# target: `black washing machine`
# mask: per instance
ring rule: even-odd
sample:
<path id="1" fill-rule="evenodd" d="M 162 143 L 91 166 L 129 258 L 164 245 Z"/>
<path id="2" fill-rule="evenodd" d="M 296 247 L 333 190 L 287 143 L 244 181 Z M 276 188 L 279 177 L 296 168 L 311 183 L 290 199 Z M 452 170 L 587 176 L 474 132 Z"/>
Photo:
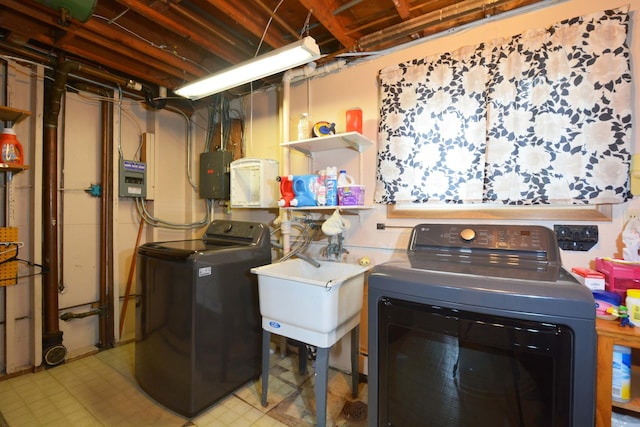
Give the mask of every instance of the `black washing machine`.
<path id="1" fill-rule="evenodd" d="M 202 239 L 148 243 L 138 248 L 137 273 L 141 302 L 136 322 L 135 373 L 138 383 L 151 397 L 171 410 L 188 417 L 192 417 L 250 380 L 259 377 L 261 370 L 261 326 L 257 278 L 249 269 L 271 263 L 271 245 L 268 225 L 259 223 L 219 220 L 211 223 Z"/>

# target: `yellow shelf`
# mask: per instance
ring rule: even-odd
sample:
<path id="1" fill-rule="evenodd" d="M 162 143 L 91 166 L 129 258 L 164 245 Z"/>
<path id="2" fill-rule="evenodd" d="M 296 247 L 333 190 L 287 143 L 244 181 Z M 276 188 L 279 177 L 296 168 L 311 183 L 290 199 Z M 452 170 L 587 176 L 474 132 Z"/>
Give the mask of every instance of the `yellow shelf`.
<path id="1" fill-rule="evenodd" d="M 0 120 L 6 122 L 11 122 L 11 127 L 28 117 L 31 113 L 28 111 L 21 110 L 9 107 L 4 106 L 0 106 Z"/>
<path id="2" fill-rule="evenodd" d="M 29 166 L 25 165 L 14 165 L 10 164 L 0 163 L 0 173 L 3 172 L 9 172 L 18 173 L 23 171 L 29 169 Z"/>

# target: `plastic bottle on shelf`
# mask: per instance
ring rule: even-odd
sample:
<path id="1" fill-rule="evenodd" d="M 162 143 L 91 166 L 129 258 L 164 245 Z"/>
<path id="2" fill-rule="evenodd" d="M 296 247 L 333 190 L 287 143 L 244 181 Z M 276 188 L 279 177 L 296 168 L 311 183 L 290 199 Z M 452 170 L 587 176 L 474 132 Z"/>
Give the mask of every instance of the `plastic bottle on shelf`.
<path id="1" fill-rule="evenodd" d="M 301 114 L 298 122 L 298 126 L 297 130 L 298 134 L 298 140 L 301 140 L 309 138 L 310 134 L 309 129 L 309 120 L 308 113 L 304 113 L 302 114 Z"/>
<path id="2" fill-rule="evenodd" d="M 316 188 L 316 197 L 318 206 L 326 206 L 327 202 L 326 183 L 326 170 L 320 170 L 318 177 L 318 182 Z"/>
<path id="3" fill-rule="evenodd" d="M 338 187 L 348 186 L 351 185 L 355 184 L 354 180 L 351 176 L 346 173 L 346 170 L 340 170 L 340 172 L 338 176 L 337 183 Z"/>
<path id="4" fill-rule="evenodd" d="M 629 319 L 632 323 L 640 325 L 640 289 L 627 289 L 625 303 L 626 308 L 627 306 Z"/>
<path id="5" fill-rule="evenodd" d="M 326 167 L 326 177 L 325 181 L 326 189 L 326 206 L 338 206 L 337 187 L 337 167 Z"/>
<path id="6" fill-rule="evenodd" d="M 619 402 L 629 402 L 631 399 L 631 349 L 628 347 L 620 345 L 614 345 L 613 354 L 612 377 L 612 400 Z"/>
<path id="7" fill-rule="evenodd" d="M 346 132 L 350 132 L 355 131 L 362 134 L 362 110 L 359 108 L 354 108 L 346 111 Z"/>
<path id="8" fill-rule="evenodd" d="M 15 130 L 12 128 L 4 128 L 0 137 L 0 147 L 2 159 L 2 163 L 17 165 L 23 165 L 23 154 L 22 147 L 16 136 Z"/>

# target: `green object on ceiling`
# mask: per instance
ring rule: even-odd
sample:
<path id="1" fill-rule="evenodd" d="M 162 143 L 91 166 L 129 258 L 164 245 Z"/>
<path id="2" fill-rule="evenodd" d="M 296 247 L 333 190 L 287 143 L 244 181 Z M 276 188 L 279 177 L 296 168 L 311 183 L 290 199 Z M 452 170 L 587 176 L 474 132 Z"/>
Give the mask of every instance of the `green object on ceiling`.
<path id="1" fill-rule="evenodd" d="M 35 0 L 39 3 L 54 10 L 59 11 L 63 14 L 76 19 L 82 22 L 87 22 L 92 15 L 98 0 Z"/>

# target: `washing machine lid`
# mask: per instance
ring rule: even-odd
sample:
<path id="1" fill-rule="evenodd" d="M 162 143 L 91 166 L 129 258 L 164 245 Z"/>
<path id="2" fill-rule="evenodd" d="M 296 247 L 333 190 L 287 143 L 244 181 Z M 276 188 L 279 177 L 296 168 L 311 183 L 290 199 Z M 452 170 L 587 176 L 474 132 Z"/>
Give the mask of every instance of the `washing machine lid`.
<path id="1" fill-rule="evenodd" d="M 185 259 L 193 254 L 202 253 L 210 253 L 238 248 L 261 248 L 268 251 L 271 246 L 269 229 L 266 224 L 240 221 L 216 220 L 211 223 L 201 239 L 155 242 L 145 244 L 139 247 L 138 252 L 150 256 L 175 259 Z"/>
<path id="2" fill-rule="evenodd" d="M 148 243 L 140 246 L 138 253 L 155 257 L 178 259 L 185 259 L 194 254 L 203 253 L 212 253 L 218 251 L 230 249 L 234 247 L 245 246 L 238 243 L 226 242 L 220 242 L 216 244 L 212 244 L 202 239 L 192 239 L 194 240 L 171 241 Z"/>

